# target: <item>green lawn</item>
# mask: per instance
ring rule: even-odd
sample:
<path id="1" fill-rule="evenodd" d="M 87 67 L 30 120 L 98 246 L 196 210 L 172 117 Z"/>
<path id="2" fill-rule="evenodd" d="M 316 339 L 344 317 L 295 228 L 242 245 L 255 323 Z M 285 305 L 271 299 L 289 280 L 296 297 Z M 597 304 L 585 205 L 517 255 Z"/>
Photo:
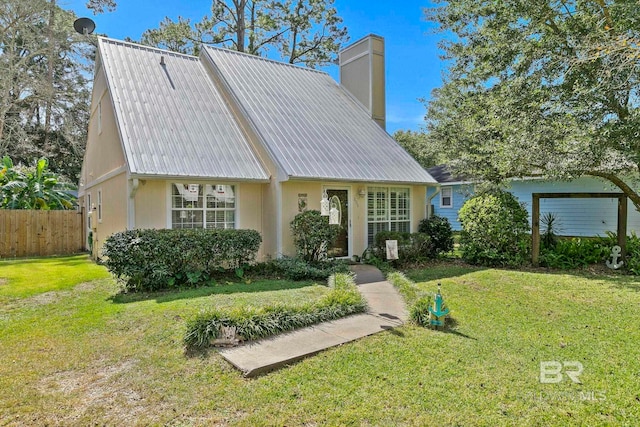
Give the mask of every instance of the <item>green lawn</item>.
<path id="1" fill-rule="evenodd" d="M 443 293 L 458 325 L 454 331 L 440 332 L 409 326 L 382 333 L 322 353 L 286 369 L 248 381 L 213 352 L 187 357 L 181 344 L 185 320 L 205 306 L 257 305 L 278 301 L 300 302 L 318 298 L 327 288 L 309 283 L 265 282 L 243 283 L 176 293 L 162 293 L 142 297 L 117 295 L 117 287 L 101 268 L 81 261 L 74 268 L 78 272 L 62 286 L 55 283 L 37 288 L 43 293 L 3 296 L 0 319 L 0 425 L 88 424 L 129 425 L 430 425 L 636 425 L 640 415 L 640 280 L 619 276 L 611 277 L 477 269 L 444 263 L 408 274 L 425 289 L 433 292 L 437 281 L 443 282 Z M 574 384 L 565 376 L 560 384 L 540 384 L 539 367 L 542 361 L 578 361 L 583 364 L 582 384 Z M 0 263 L 0 287 L 16 288 L 23 262 Z M 34 270 L 51 259 L 30 261 L 23 271 Z M 78 257 L 56 260 L 61 265 L 78 262 Z M 91 278 L 96 268 L 103 278 Z M 45 278 L 37 276 L 31 281 L 42 283 Z"/>

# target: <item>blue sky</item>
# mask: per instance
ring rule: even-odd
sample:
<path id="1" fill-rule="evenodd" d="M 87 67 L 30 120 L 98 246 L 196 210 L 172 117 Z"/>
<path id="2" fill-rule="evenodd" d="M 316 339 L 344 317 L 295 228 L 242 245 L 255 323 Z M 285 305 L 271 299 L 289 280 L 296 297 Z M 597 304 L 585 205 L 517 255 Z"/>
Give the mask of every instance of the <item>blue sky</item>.
<path id="1" fill-rule="evenodd" d="M 368 34 L 373 33 L 384 37 L 386 46 L 386 75 L 387 131 L 391 133 L 398 129 L 418 130 L 423 124 L 425 107 L 417 98 L 428 98 L 432 90 L 441 84 L 443 64 L 438 55 L 437 44 L 441 36 L 429 32 L 430 25 L 423 20 L 422 8 L 429 5 L 429 1 L 347 0 L 335 0 L 335 5 L 349 32 L 350 40 L 355 41 Z M 72 10 L 79 16 L 89 16 L 97 23 L 97 32 L 118 39 L 129 37 L 137 41 L 146 29 L 155 28 L 166 15 L 175 20 L 179 15 L 197 20 L 209 12 L 211 0 L 178 1 L 174 0 L 118 0 L 117 11 L 94 16 L 84 6 L 86 0 L 59 0 L 60 6 Z M 338 71 L 336 65 L 326 69 L 337 81 Z"/>

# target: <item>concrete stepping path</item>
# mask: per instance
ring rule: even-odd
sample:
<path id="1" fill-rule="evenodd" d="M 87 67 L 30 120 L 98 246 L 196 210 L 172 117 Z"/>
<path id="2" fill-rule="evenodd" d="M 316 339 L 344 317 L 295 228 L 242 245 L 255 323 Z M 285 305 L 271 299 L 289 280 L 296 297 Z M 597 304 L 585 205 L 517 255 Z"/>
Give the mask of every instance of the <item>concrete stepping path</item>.
<path id="1" fill-rule="evenodd" d="M 236 347 L 221 350 L 219 354 L 249 378 L 274 370 L 315 354 L 323 350 L 402 325 L 407 319 L 407 312 L 403 299 L 377 268 L 367 265 L 353 265 L 352 270 L 356 275 L 356 281 L 359 290 L 367 301 L 369 308 L 367 313 L 352 316 L 319 324 L 269 338 L 252 342 Z"/>

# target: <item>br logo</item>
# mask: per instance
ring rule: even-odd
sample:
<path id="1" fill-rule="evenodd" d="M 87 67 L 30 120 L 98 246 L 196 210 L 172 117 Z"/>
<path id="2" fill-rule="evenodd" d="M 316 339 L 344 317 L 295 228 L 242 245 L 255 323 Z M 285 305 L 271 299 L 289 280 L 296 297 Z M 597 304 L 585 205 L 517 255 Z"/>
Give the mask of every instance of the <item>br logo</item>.
<path id="1" fill-rule="evenodd" d="M 540 383 L 560 383 L 563 378 L 563 374 L 567 376 L 573 383 L 582 383 L 578 378 L 583 371 L 583 364 L 577 361 L 566 361 L 562 362 L 554 361 L 544 361 L 540 363 Z"/>

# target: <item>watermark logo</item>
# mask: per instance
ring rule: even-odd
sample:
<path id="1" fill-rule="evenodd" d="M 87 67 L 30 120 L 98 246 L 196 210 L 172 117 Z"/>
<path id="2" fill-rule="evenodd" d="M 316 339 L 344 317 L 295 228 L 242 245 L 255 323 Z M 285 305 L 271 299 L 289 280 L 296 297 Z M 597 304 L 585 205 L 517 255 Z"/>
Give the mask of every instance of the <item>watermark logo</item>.
<path id="1" fill-rule="evenodd" d="M 556 384 L 560 383 L 567 378 L 574 384 L 582 384 L 580 377 L 584 370 L 583 363 L 576 361 L 541 361 L 540 365 L 539 382 L 543 384 Z M 529 397 L 535 400 L 546 401 L 602 401 L 606 400 L 606 392 L 597 390 L 579 390 L 571 391 L 566 390 L 558 391 L 552 391 L 548 390 L 534 393 L 531 393 Z"/>
<path id="2" fill-rule="evenodd" d="M 581 384 L 579 377 L 582 373 L 584 369 L 582 363 L 575 361 L 565 361 L 561 362 L 557 361 L 540 361 L 540 383 L 549 384 L 556 384 L 562 382 L 564 376 L 568 377 L 573 383 Z"/>

